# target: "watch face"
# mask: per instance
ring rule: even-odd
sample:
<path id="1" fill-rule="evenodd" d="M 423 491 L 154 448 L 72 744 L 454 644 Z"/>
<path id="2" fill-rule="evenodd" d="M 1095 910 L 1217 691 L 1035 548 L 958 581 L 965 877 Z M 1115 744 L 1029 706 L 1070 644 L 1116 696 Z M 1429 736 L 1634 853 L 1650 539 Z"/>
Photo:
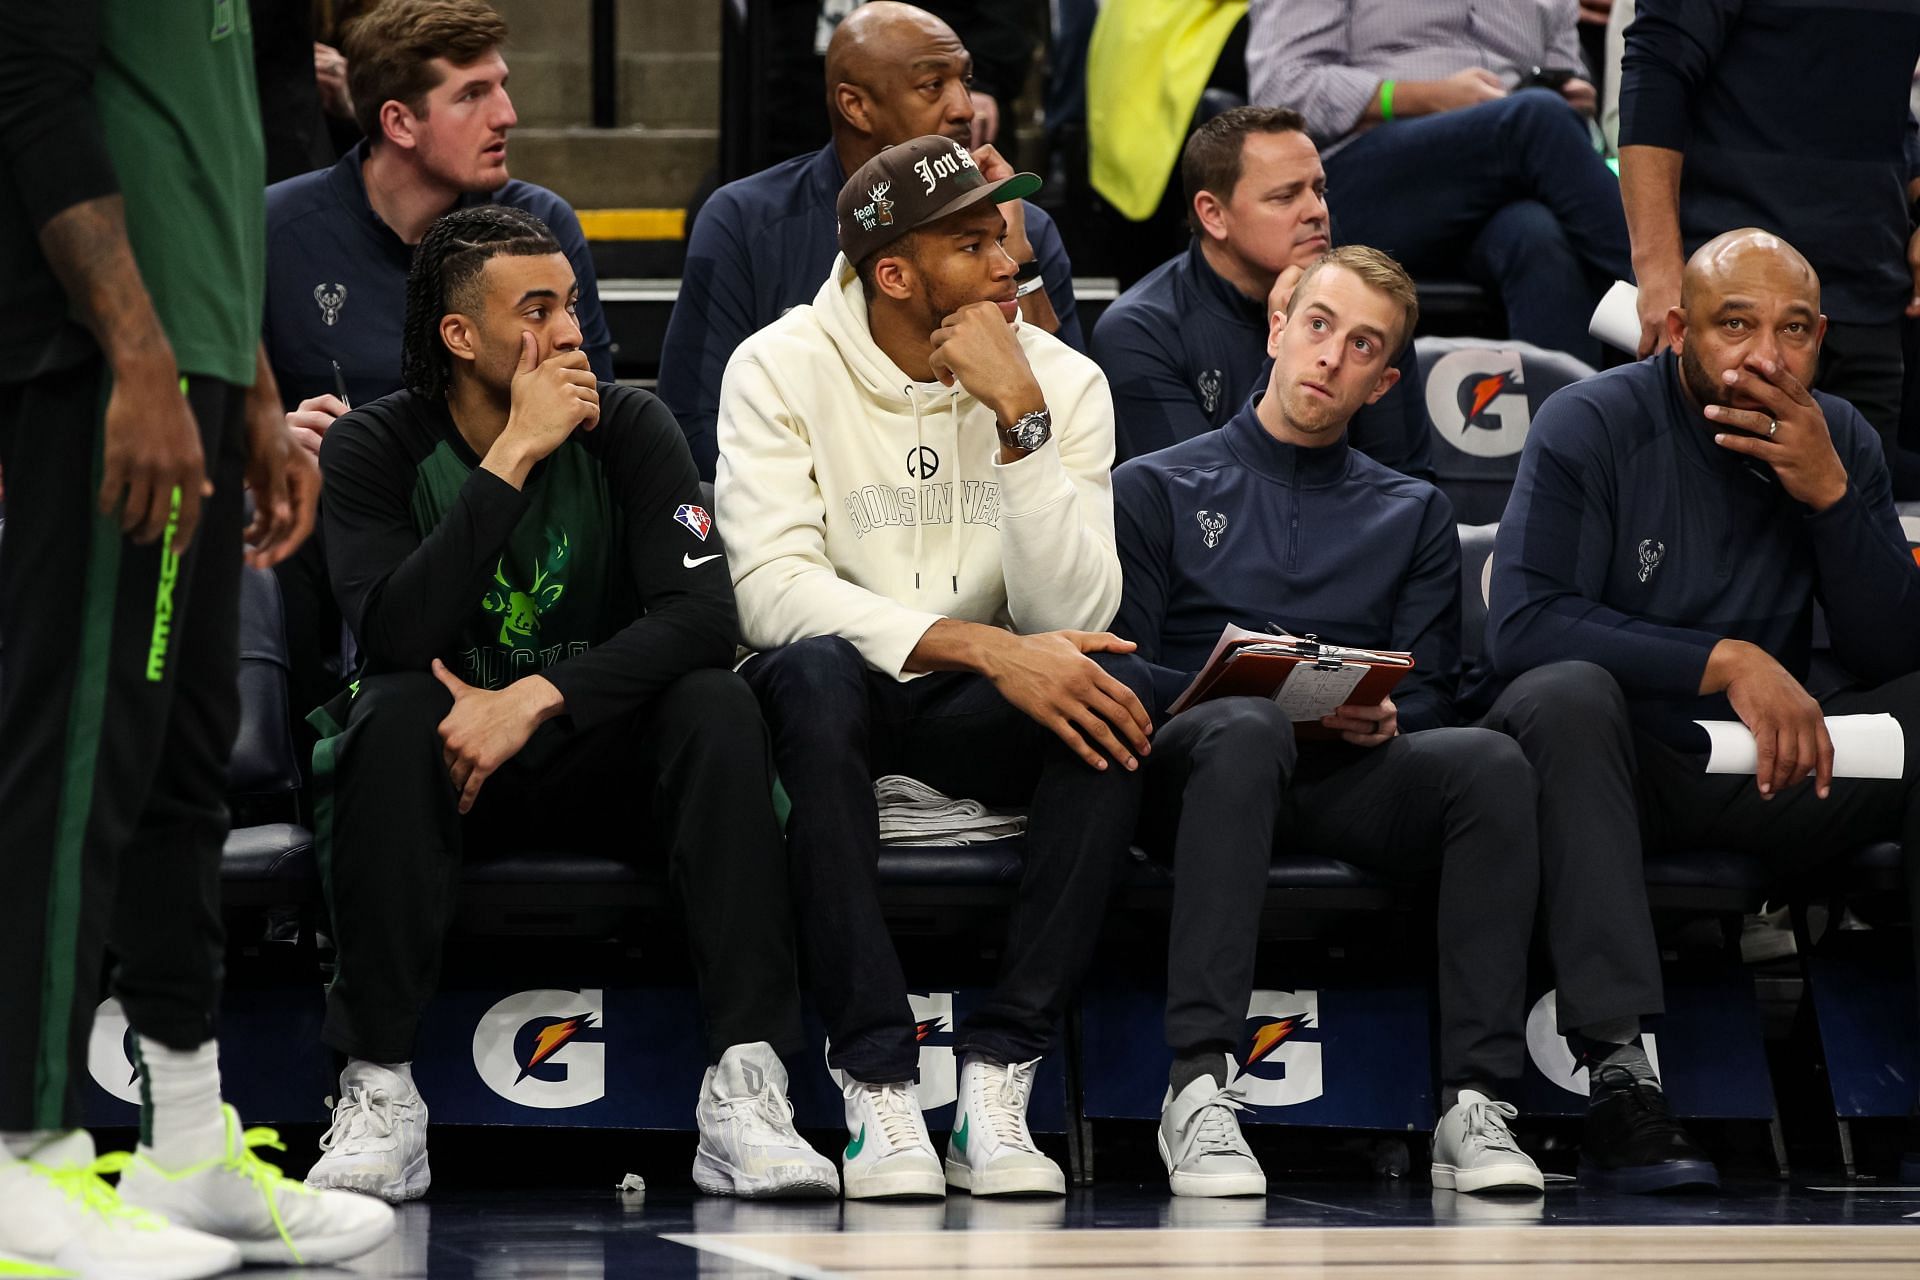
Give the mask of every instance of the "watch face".
<path id="1" fill-rule="evenodd" d="M 1050 436 L 1050 420 L 1047 415 L 1040 413 L 1027 415 L 1016 422 L 1009 433 L 1017 447 L 1030 452 L 1044 445 Z"/>

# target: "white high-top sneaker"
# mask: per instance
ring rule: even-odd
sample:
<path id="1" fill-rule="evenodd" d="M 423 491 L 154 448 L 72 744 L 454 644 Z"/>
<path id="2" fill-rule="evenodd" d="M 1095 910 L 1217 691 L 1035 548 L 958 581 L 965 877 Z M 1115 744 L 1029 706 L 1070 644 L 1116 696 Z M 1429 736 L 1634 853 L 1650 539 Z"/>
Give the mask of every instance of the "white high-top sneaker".
<path id="1" fill-rule="evenodd" d="M 1039 1059 L 1019 1064 L 992 1064 L 965 1057 L 960 1068 L 955 1128 L 950 1140 L 944 1168 L 947 1183 L 980 1196 L 1007 1194 L 1065 1194 L 1065 1176 L 1057 1164 L 1037 1149 L 1027 1125 L 1026 1109 Z"/>
<path id="2" fill-rule="evenodd" d="M 1434 1132 L 1431 1175 L 1432 1186 L 1462 1192 L 1530 1190 L 1542 1191 L 1545 1183 L 1536 1163 L 1520 1149 L 1506 1122 L 1519 1114 L 1514 1106 L 1493 1100 L 1475 1090 L 1461 1089 L 1456 1104 L 1439 1119 Z"/>
<path id="3" fill-rule="evenodd" d="M 1266 1178 L 1241 1131 L 1235 1110 L 1242 1105 L 1210 1075 L 1202 1075 L 1164 1101 L 1158 1136 L 1159 1153 L 1169 1173 L 1171 1190 L 1175 1196 L 1265 1196 Z"/>
<path id="4" fill-rule="evenodd" d="M 123 1170 L 119 1188 L 124 1202 L 154 1212 L 175 1225 L 188 1227 L 235 1242 L 245 1262 L 285 1265 L 315 1265 L 343 1261 L 369 1251 L 394 1231 L 394 1211 L 377 1199 L 348 1192 L 313 1188 L 282 1176 L 280 1170 L 253 1154 L 259 1146 L 285 1150 L 275 1131 L 263 1128 L 244 1130 L 233 1107 L 223 1106 L 226 1150 L 223 1156 L 174 1171 L 159 1167 L 147 1148 L 138 1148 Z"/>
<path id="5" fill-rule="evenodd" d="M 0 1258 L 20 1260 L 20 1270 L 0 1274 L 110 1276 L 120 1280 L 195 1280 L 239 1268 L 242 1254 L 231 1241 L 172 1225 L 156 1215 L 123 1203 L 117 1190 L 102 1180 L 101 1174 L 118 1172 L 131 1157 L 121 1153 L 97 1159 L 91 1135 L 76 1129 L 17 1159 L 0 1159 Z"/>
<path id="6" fill-rule="evenodd" d="M 847 1078 L 842 1085 L 849 1141 L 844 1153 L 842 1172 L 843 1193 L 848 1200 L 910 1196 L 945 1196 L 945 1180 L 911 1083 L 868 1084 Z"/>
<path id="7" fill-rule="evenodd" d="M 697 1187 L 709 1195 L 757 1198 L 837 1196 L 841 1186 L 834 1163 L 812 1148 L 793 1126 L 793 1108 L 787 1096 L 788 1072 L 768 1042 L 731 1046 L 705 1074 L 696 1111 L 699 1141 L 692 1172 Z"/>
<path id="8" fill-rule="evenodd" d="M 396 1204 L 423 1196 L 431 1181 L 426 1139 L 428 1109 L 410 1079 L 379 1065 L 352 1060 L 341 1078 L 342 1095 L 334 1107 L 330 1129 L 320 1140 L 322 1155 L 306 1176 L 307 1186 L 359 1192 Z"/>

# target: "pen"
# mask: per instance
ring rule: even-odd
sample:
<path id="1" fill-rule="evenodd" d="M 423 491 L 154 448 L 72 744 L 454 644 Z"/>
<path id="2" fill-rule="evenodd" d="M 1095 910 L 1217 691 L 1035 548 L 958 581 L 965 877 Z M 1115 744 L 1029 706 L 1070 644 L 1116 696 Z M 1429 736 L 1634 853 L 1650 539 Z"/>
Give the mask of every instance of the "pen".
<path id="1" fill-rule="evenodd" d="M 348 395 L 341 367 L 337 360 L 331 360 L 336 396 L 349 411 L 352 407 Z"/>

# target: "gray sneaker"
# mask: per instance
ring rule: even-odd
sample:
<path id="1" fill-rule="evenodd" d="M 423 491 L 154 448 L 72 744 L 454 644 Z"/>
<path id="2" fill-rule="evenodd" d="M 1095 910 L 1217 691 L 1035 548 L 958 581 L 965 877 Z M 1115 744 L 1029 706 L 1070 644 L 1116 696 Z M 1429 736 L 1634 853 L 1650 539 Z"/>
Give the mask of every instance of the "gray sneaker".
<path id="1" fill-rule="evenodd" d="M 1242 1135 L 1236 1113 L 1243 1105 L 1209 1076 L 1202 1075 L 1164 1103 L 1158 1135 L 1159 1152 L 1170 1176 L 1171 1190 L 1175 1196 L 1217 1197 L 1266 1195 L 1266 1177 Z"/>
<path id="2" fill-rule="evenodd" d="M 1431 1177 L 1433 1187 L 1461 1192 L 1543 1190 L 1544 1182 L 1536 1163 L 1519 1148 L 1506 1122 L 1518 1114 L 1516 1108 L 1470 1089 L 1462 1089 L 1455 1105 L 1438 1120 L 1434 1135 Z"/>

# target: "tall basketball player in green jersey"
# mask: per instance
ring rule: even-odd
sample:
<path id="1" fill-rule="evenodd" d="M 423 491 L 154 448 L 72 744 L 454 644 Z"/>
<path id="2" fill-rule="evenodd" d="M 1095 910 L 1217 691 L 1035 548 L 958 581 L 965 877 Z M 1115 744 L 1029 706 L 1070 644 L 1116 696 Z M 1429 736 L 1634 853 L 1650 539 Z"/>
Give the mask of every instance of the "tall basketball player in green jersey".
<path id="1" fill-rule="evenodd" d="M 310 531 L 319 482 L 312 463 L 289 440 L 259 343 L 264 271 L 263 160 L 246 0 L 0 0 L 0 420 L 7 516 L 0 576 L 0 1122 L 0 1275 L 203 1276 L 249 1261 L 336 1261 L 374 1246 L 393 1229 L 387 1206 L 345 1193 L 318 1194 L 282 1178 L 252 1152 L 271 1132 L 245 1132 L 222 1100 L 213 1031 L 224 946 L 218 898 L 227 762 L 237 723 L 237 606 L 242 557 L 264 566 L 288 554 Z M 74 1125 L 105 950 L 120 959 L 114 988 L 136 1034 L 143 1109 L 139 1149 L 96 1161 L 91 1137 Z M 98 1177 L 120 1172 L 117 1192 Z"/>

